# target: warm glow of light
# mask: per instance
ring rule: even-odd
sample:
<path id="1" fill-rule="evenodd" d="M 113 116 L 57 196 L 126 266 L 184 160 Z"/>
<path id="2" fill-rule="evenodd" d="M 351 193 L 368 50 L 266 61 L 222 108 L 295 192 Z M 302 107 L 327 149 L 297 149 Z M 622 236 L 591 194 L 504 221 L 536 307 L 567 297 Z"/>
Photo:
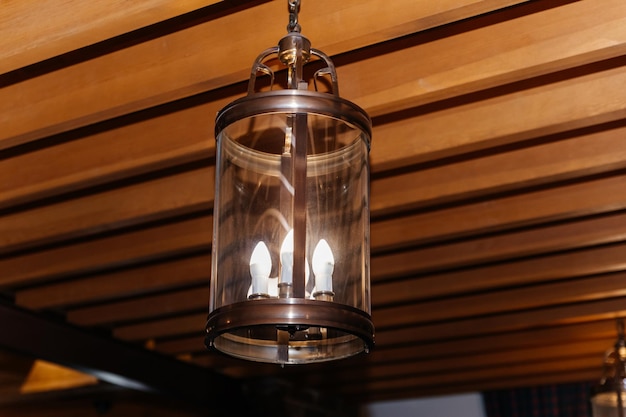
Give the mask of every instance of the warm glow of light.
<path id="1" fill-rule="evenodd" d="M 250 272 L 252 279 L 252 288 L 251 290 L 252 294 L 268 294 L 268 279 L 272 268 L 270 252 L 264 242 L 260 241 L 255 247 L 251 256 L 250 263 Z"/>
<path id="2" fill-rule="evenodd" d="M 68 389 L 97 384 L 98 380 L 96 377 L 48 362 L 41 360 L 35 360 L 28 374 L 20 388 L 20 393 L 25 394 L 39 392 Z"/>
<path id="3" fill-rule="evenodd" d="M 293 280 L 293 254 L 294 246 L 293 229 L 291 229 L 286 236 L 282 243 L 280 251 L 281 267 L 281 278 L 280 282 L 283 283 L 291 284 Z"/>

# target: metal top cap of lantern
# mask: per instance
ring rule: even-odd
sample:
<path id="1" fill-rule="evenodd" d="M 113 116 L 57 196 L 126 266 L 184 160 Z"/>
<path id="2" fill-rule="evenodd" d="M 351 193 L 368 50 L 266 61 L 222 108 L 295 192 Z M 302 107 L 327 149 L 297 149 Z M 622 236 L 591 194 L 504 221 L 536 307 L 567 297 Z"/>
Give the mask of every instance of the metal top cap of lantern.
<path id="1" fill-rule="evenodd" d="M 255 60 L 251 70 L 248 86 L 247 96 L 234 101 L 223 108 L 217 115 L 215 126 L 216 137 L 227 126 L 233 122 L 251 116 L 273 112 L 285 112 L 318 114 L 337 118 L 353 125 L 366 133 L 365 139 L 369 150 L 371 134 L 371 120 L 365 111 L 355 104 L 340 97 L 335 66 L 330 58 L 323 52 L 311 47 L 310 41 L 300 33 L 301 28 L 298 22 L 298 12 L 300 1 L 289 0 L 290 16 L 287 35 L 280 40 L 278 45 L 264 50 Z M 263 62 L 275 55 L 287 69 L 287 90 L 273 90 L 275 78 L 274 71 Z M 304 65 L 309 62 L 313 55 L 323 61 L 326 66 L 314 72 L 313 79 L 314 91 L 308 90 L 308 82 L 304 79 L 303 70 Z M 270 76 L 270 91 L 256 93 L 256 81 L 259 73 Z M 321 77 L 330 77 L 331 93 L 318 93 L 318 83 Z"/>

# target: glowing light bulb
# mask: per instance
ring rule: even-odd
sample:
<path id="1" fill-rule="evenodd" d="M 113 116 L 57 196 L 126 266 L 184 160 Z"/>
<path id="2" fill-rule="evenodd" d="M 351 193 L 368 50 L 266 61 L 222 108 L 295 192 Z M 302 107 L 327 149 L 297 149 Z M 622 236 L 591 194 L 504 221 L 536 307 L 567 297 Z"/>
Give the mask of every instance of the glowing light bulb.
<path id="1" fill-rule="evenodd" d="M 316 292 L 333 292 L 332 277 L 335 263 L 331 248 L 330 247 L 325 239 L 321 239 L 318 243 L 313 253 L 312 264 L 313 271 L 315 278 L 315 288 Z"/>
<path id="2" fill-rule="evenodd" d="M 289 284 L 290 286 L 293 282 L 293 263 L 294 241 L 293 229 L 291 229 L 286 236 L 281 246 L 280 252 L 281 266 L 282 266 L 281 270 L 280 283 Z M 310 267 L 308 262 L 305 258 L 305 283 L 308 279 L 310 274 Z"/>
<path id="3" fill-rule="evenodd" d="M 252 279 L 252 285 L 251 294 L 268 294 L 268 279 L 272 269 L 271 260 L 271 256 L 267 247 L 264 242 L 260 241 L 255 247 L 252 253 L 250 261 L 250 272 Z"/>
<path id="4" fill-rule="evenodd" d="M 292 284 L 293 280 L 293 253 L 294 249 L 293 234 L 293 229 L 288 232 L 288 233 L 282 243 L 280 251 L 281 267 L 281 274 L 280 283 L 288 284 Z"/>

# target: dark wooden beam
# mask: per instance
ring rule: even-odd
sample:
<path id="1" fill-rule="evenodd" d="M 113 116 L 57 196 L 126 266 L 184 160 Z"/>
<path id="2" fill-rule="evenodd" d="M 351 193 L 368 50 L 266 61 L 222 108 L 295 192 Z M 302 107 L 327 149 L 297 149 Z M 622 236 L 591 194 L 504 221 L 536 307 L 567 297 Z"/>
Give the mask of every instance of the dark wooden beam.
<path id="1" fill-rule="evenodd" d="M 169 396 L 200 407 L 210 407 L 211 415 L 243 415 L 245 399 L 239 382 L 211 371 L 150 351 L 76 328 L 63 323 L 41 317 L 3 302 L 0 306 L 0 346 L 16 351 L 76 369 L 93 375 L 104 381 L 131 389 Z"/>

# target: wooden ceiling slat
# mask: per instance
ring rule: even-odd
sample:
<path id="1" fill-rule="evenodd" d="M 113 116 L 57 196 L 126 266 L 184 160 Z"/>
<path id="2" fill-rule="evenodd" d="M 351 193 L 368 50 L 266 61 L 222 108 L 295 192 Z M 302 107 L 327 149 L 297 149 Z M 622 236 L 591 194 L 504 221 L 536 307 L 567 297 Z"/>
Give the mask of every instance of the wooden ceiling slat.
<path id="1" fill-rule="evenodd" d="M 0 259 L 0 268 L 3 272 L 4 284 L 9 285 L 27 285 L 75 275 L 101 272 L 109 269 L 201 251 L 209 252 L 212 232 L 212 216 L 201 217 L 115 235 L 17 256 Z"/>
<path id="2" fill-rule="evenodd" d="M 414 301 L 410 304 L 396 307 L 380 308 L 374 309 L 373 316 L 379 329 L 391 326 L 399 326 L 443 320 L 447 320 L 536 308 L 626 295 L 626 290 L 623 285 L 626 273 L 603 276 L 598 276 L 586 279 L 541 285 L 476 295 L 462 296 L 442 300 L 430 301 Z M 624 257 L 622 253 L 621 259 L 622 267 L 624 267 Z M 399 298 L 405 298 L 397 293 L 393 293 Z M 526 284 L 533 281 L 529 279 L 528 281 L 520 281 Z"/>
<path id="3" fill-rule="evenodd" d="M 569 371 L 560 372 L 542 373 L 534 375 L 518 376 L 509 378 L 505 377 L 499 377 L 492 379 L 484 380 L 466 381 L 462 383 L 449 384 L 425 387 L 421 386 L 415 387 L 408 386 L 384 391 L 364 391 L 354 396 L 362 401 L 369 402 L 385 401 L 428 396 L 439 396 L 447 394 L 455 394 L 467 392 L 474 392 L 509 389 L 536 386 L 543 386 L 552 384 L 585 383 L 592 381 L 598 381 L 600 377 L 597 367 L 591 367 L 587 369 L 579 368 Z"/>
<path id="4" fill-rule="evenodd" d="M 408 166 L 418 163 L 531 139 L 564 131 L 622 119 L 626 111 L 626 98 L 616 92 L 615 85 L 626 85 L 626 73 L 619 67 L 513 92 L 499 96 L 402 119 L 397 122 L 378 125 L 372 146 L 372 165 L 384 170 Z M 384 138 L 385 144 L 377 149 L 375 145 L 376 137 Z"/>
<path id="5" fill-rule="evenodd" d="M 506 313 L 484 317 L 461 319 L 455 321 L 403 327 L 391 330 L 378 330 L 376 336 L 377 343 L 384 346 L 450 339 L 467 336 L 479 336 L 499 332 L 519 330 L 540 326 L 547 326 L 559 324 L 578 323 L 608 319 L 615 319 L 626 314 L 626 297 L 618 297 L 577 303 L 568 305 L 548 307 L 534 310 Z"/>
<path id="6" fill-rule="evenodd" d="M 564 220 L 579 216 L 612 212 L 626 207 L 626 199 L 621 191 L 626 187 L 626 176 L 620 175 L 612 177 L 596 179 L 584 182 L 564 185 L 557 188 L 544 189 L 467 204 L 424 213 L 420 213 L 400 218 L 397 217 L 371 223 L 372 251 L 386 250 L 418 244 L 488 232 L 493 232 L 525 226 L 535 225 L 557 220 Z"/>
<path id="7" fill-rule="evenodd" d="M 111 298 L 136 295 L 152 291 L 161 291 L 179 286 L 200 285 L 208 282 L 210 274 L 211 256 L 207 254 L 187 259 L 154 264 L 142 268 L 128 269 L 99 275 L 84 279 L 36 287 L 18 292 L 16 296 L 16 303 L 21 306 L 33 309 L 38 309 L 106 300 Z"/>
<path id="8" fill-rule="evenodd" d="M 208 278 L 205 286 L 181 291 L 172 291 L 165 294 L 146 297 L 134 300 L 122 301 L 68 311 L 67 316 L 68 321 L 78 325 L 96 325 L 121 321 L 127 321 L 150 318 L 163 315 L 179 313 L 192 310 L 206 310 L 209 297 Z"/>
<path id="9" fill-rule="evenodd" d="M 337 372 L 332 372 L 334 381 L 343 384 L 357 383 L 364 380 L 368 381 L 409 377 L 441 373 L 469 372 L 476 370 L 505 366 L 513 366 L 560 360 L 587 356 L 591 357 L 595 356 L 598 369 L 601 369 L 604 353 L 607 349 L 611 348 L 615 341 L 614 337 L 591 341 L 515 350 L 503 350 L 491 352 L 484 354 L 465 354 L 462 348 L 454 355 L 439 359 L 417 360 L 393 364 L 386 364 L 346 370 L 339 368 Z M 329 376 L 321 372 L 309 381 L 320 381 Z"/>
<path id="10" fill-rule="evenodd" d="M 4 163 L 1 168 L 11 173 L 20 172 L 20 176 L 11 176 L 12 180 L 5 183 L 0 195 L 0 206 L 6 206 L 69 191 L 162 167 L 210 156 L 214 149 L 212 140 L 206 140 L 212 131 L 212 119 L 205 116 L 214 113 L 236 96 L 181 111 L 99 133 L 80 140 L 64 144 L 60 147 L 47 148 L 42 151 L 19 156 Z M 388 161 L 380 167 L 376 162 L 376 156 L 381 150 L 375 146 L 373 156 L 375 172 L 394 162 Z M 421 58 L 422 54 L 413 54 L 406 50 L 400 50 L 404 55 L 400 61 Z M 77 156 L 69 163 L 58 154 L 65 151 Z M 106 152 L 94 152 L 103 142 L 107 143 Z M 359 77 L 348 85 L 360 86 Z M 435 63 L 447 60 L 428 60 L 427 64 Z M 389 82 L 395 82 L 395 77 L 384 77 Z M 487 71 L 477 71 L 477 75 L 486 75 Z M 421 68 L 426 65 L 416 63 L 414 67 Z M 414 68 L 410 64 L 398 67 Z M 450 82 L 457 82 L 456 77 L 451 77 Z M 375 137 L 381 137 L 375 128 Z M 474 54 L 470 54 L 471 60 L 475 60 Z M 511 33 L 519 30 L 506 29 Z M 25 171 L 24 166 L 33 168 Z M 532 58 L 538 54 L 529 54 Z"/>
<path id="11" fill-rule="evenodd" d="M 186 315 L 178 317 L 141 323 L 118 327 L 113 330 L 114 336 L 119 339 L 133 341 L 144 340 L 152 338 L 194 333 L 199 334 L 203 334 L 207 316 L 207 312 L 199 314 Z"/>
<path id="12" fill-rule="evenodd" d="M 555 255 L 538 257 L 476 268 L 470 268 L 452 272 L 431 275 L 377 284 L 372 287 L 372 306 L 377 307 L 397 303 L 408 303 L 434 297 L 450 296 L 479 291 L 542 283 L 549 281 L 564 280 L 592 275 L 626 270 L 626 244 L 619 244 L 569 252 Z M 613 276 L 589 278 L 599 286 L 592 285 L 588 290 L 590 297 L 594 290 L 602 291 L 600 282 L 605 278 L 610 281 Z M 516 293 L 523 294 L 527 289 L 513 289 Z M 557 283 L 556 286 L 564 291 L 565 284 Z M 584 280 L 575 281 L 582 286 Z M 616 293 L 610 296 L 621 295 Z"/>
<path id="13" fill-rule="evenodd" d="M 214 184 L 211 169 L 200 169 L 150 181 L 5 216 L 0 219 L 0 251 L 5 252 L 53 242 L 57 240 L 85 236 L 95 232 L 110 230 L 144 221 L 209 209 L 211 204 L 208 197 Z M 456 237 L 480 231 L 490 231 L 552 220 L 565 219 L 573 215 L 594 214 L 626 207 L 626 201 L 620 191 L 626 186 L 624 176 L 616 176 L 561 187 L 556 190 L 544 190 L 467 205 L 378 222 L 372 223 L 372 246 L 374 251 L 409 244 L 444 238 Z M 135 196 L 141 194 L 142 198 L 138 200 Z M 71 214 L 81 213 L 80 217 Z"/>
<path id="14" fill-rule="evenodd" d="M 626 6 L 618 0 L 612 0 L 605 3 L 575 2 L 538 13 L 529 13 L 511 20 L 483 26 L 449 36 L 438 37 L 382 55 L 338 67 L 340 80 L 350 80 L 342 89 L 342 94 L 357 102 L 373 116 L 403 110 L 423 104 L 537 76 L 621 55 L 626 52 Z M 517 9 L 530 9 L 541 5 L 531 4 Z M 508 13 L 513 16 L 518 10 L 513 10 Z M 473 26 L 475 22 L 469 22 L 466 26 Z M 449 29 L 439 28 L 441 32 Z"/>
<path id="15" fill-rule="evenodd" d="M 362 359 L 368 364 L 375 365 L 389 363 L 398 363 L 404 361 L 438 359 L 452 357 L 460 354 L 467 355 L 530 349 L 574 343 L 580 343 L 597 340 L 616 339 L 616 327 L 613 319 L 552 326 L 473 336 L 460 336 L 450 340 L 435 342 L 422 342 L 396 347 L 378 347 Z M 602 349 L 608 349 L 613 343 L 609 343 Z M 359 366 L 366 366 L 359 362 Z"/>
<path id="16" fill-rule="evenodd" d="M 431 168 L 417 170 L 372 181 L 372 197 L 371 211 L 376 215 L 388 212 L 434 205 L 462 199 L 476 198 L 492 193 L 507 191 L 568 179 L 626 168 L 626 148 L 623 144 L 623 138 L 626 133 L 626 128 L 617 128 L 564 140 L 482 157 Z"/>
<path id="17" fill-rule="evenodd" d="M 439 245 L 375 256 L 371 257 L 371 277 L 374 285 L 387 279 L 434 271 L 461 267 L 482 263 L 499 261 L 519 257 L 523 257 L 608 243 L 619 242 L 626 239 L 626 214 L 619 212 L 608 216 L 586 218 L 582 220 L 530 229 L 518 230 L 506 234 L 496 235 Z"/>
<path id="18" fill-rule="evenodd" d="M 178 215 L 211 210 L 211 206 L 204 191 L 213 194 L 214 176 L 211 169 L 198 169 L 160 178 L 58 203 L 0 217 L 0 253 L 21 249 L 31 246 L 46 244 L 59 240 L 86 236 L 92 233 L 112 230 L 152 220 L 156 220 Z"/>
<path id="19" fill-rule="evenodd" d="M 573 358 L 562 358 L 544 362 L 513 364 L 509 364 L 505 366 L 497 366 L 475 370 L 461 370 L 424 376 L 409 376 L 380 381 L 363 379 L 346 386 L 344 391 L 353 393 L 363 390 L 373 391 L 412 387 L 424 387 L 448 384 L 466 383 L 471 381 L 490 380 L 501 378 L 521 378 L 536 375 L 562 372 L 577 369 L 598 369 L 598 375 L 601 371 L 602 357 L 598 358 L 597 354 L 587 354 L 589 355 Z"/>
<path id="20" fill-rule="evenodd" d="M 7 3 L 0 11 L 0 20 L 6 23 L 0 30 L 0 74 L 69 52 L 161 21 L 169 19 L 218 2 L 220 0 L 188 0 L 184 2 L 172 0 L 153 0 L 131 3 L 120 1 L 93 1 L 88 3 L 77 0 L 66 1 L 62 8 L 54 2 L 41 2 L 34 0 Z"/>
<path id="21" fill-rule="evenodd" d="M 73 144 L 64 144 L 64 148 L 82 155 L 70 164 L 55 165 L 55 150 L 39 155 L 27 155 L 8 162 L 5 168 L 11 172 L 25 171 L 19 168 L 26 166 L 39 167 L 48 167 L 45 171 L 38 169 L 29 170 L 10 182 L 6 183 L 5 187 L 12 187 L 0 194 L 2 204 L 12 204 L 26 200 L 26 196 L 39 197 L 77 188 L 77 181 L 84 186 L 88 178 L 98 176 L 90 182 L 95 184 L 124 175 L 143 172 L 158 163 L 192 160 L 203 157 L 207 145 L 212 153 L 212 141 L 204 142 L 198 139 L 211 131 L 211 127 L 199 126 L 205 123 L 212 124 L 212 120 L 206 120 L 205 114 L 213 114 L 233 97 L 213 103 L 205 111 L 198 109 L 191 109 L 181 114 L 176 114 L 163 118 L 159 118 L 155 121 L 144 121 L 135 126 L 123 127 L 119 131 L 99 133 L 90 141 L 77 141 Z M 97 147 L 98 139 L 107 141 L 107 155 L 112 156 L 108 167 L 94 166 L 94 160 L 85 159 L 85 155 Z M 155 145 L 162 146 L 168 144 L 167 138 L 178 134 L 192 137 L 196 140 L 186 146 L 180 143 L 169 145 L 177 147 L 169 152 L 162 152 L 156 155 L 150 155 L 150 151 Z M 133 137 L 132 148 L 126 140 L 116 148 L 111 146 L 110 139 L 126 138 Z M 376 164 L 376 155 L 381 153 L 374 148 L 374 169 L 383 168 L 392 162 L 388 161 L 381 165 Z M 410 54 L 405 50 L 401 50 L 405 55 L 401 60 L 405 63 L 407 59 L 424 56 L 420 54 Z M 156 137 L 141 132 L 148 129 L 154 129 Z M 45 176 L 53 170 L 60 178 Z M 358 78 L 349 84 L 359 86 Z M 384 77 L 392 83 L 395 77 Z M 139 151 L 144 152 L 141 158 L 136 156 Z M 23 181 L 23 189 L 19 189 L 19 181 Z M 487 74 L 482 69 L 475 74 Z M 141 142 L 141 138 L 146 138 L 148 143 Z M 37 180 L 38 173 L 45 174 Z M 497 62 L 502 62 L 499 53 Z M 407 69 L 410 65 L 398 66 Z M 510 32 L 520 32 L 515 30 L 506 29 Z M 442 60 L 428 60 L 435 63 Z M 559 8 L 560 12 L 569 8 Z M 612 11 L 611 16 L 619 15 Z M 581 3 L 587 7 L 592 7 L 585 3 Z M 534 52 L 530 57 L 538 56 Z M 425 65 L 416 65 L 419 69 Z M 185 119 L 176 121 L 176 117 Z M 605 13 L 610 9 L 604 7 Z M 509 37 L 498 37 L 503 40 Z M 202 116 L 195 115 L 198 111 Z M 476 60 L 472 53 L 472 60 Z M 102 163 L 100 159 L 95 162 Z M 450 79 L 456 81 L 455 77 Z"/>
<path id="22" fill-rule="evenodd" d="M 229 14 L 170 34 L 164 38 L 150 40 L 31 79 L 26 83 L 17 83 L 0 90 L 0 112 L 5 120 L 0 139 L 0 150 L 50 135 L 220 87 L 246 79 L 253 58 L 268 47 L 276 44 L 283 35 L 288 16 L 285 4 L 278 2 L 267 2 L 257 6 L 242 10 L 234 15 Z M 302 15 L 301 24 L 306 28 L 306 35 L 315 41 L 315 46 L 331 55 L 381 42 L 431 27 L 469 17 L 520 2 L 516 1 L 449 1 L 435 5 L 407 0 L 397 1 L 392 11 L 383 0 L 358 1 L 354 0 L 344 1 L 339 9 L 332 0 L 319 0 L 309 4 L 307 13 Z M 260 15 L 264 17 L 264 26 L 272 30 L 254 31 Z M 328 21 L 333 21 L 342 34 L 329 30 Z M 395 13 L 396 7 L 403 10 L 402 14 Z"/>
<path id="23" fill-rule="evenodd" d="M 106 183 L 185 163 L 210 159 L 215 153 L 213 134 L 213 117 L 222 106 L 236 97 L 228 97 L 227 99 L 198 105 L 164 114 L 157 114 L 144 120 L 117 126 L 73 140 L 18 155 L 3 161 L 0 165 L 0 175 L 12 173 L 11 180 L 0 183 L 0 208 L 6 207 Z"/>

